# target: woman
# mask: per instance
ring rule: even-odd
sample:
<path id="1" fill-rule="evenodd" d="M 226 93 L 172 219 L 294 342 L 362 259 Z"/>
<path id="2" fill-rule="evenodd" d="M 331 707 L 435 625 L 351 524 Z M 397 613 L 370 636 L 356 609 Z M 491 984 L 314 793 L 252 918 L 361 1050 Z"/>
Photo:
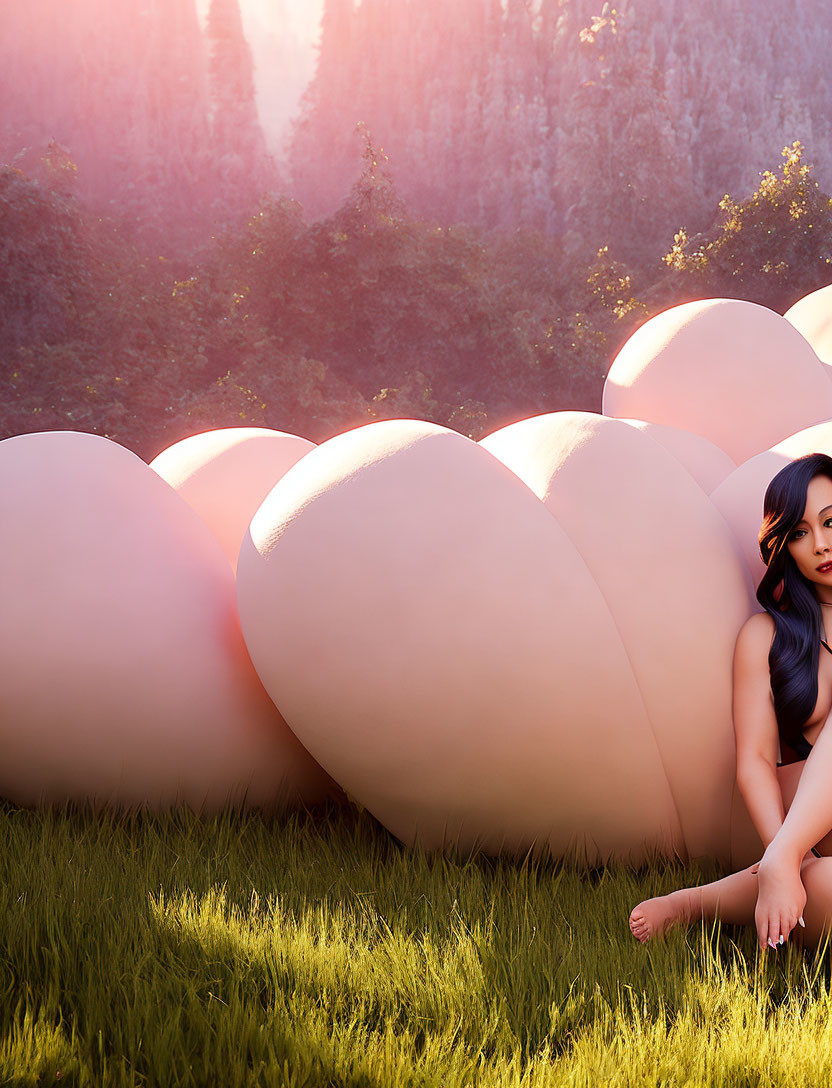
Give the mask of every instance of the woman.
<path id="1" fill-rule="evenodd" d="M 737 751 L 737 784 L 766 850 L 758 863 L 711 884 L 685 889 L 639 903 L 630 914 L 630 930 L 642 943 L 678 924 L 718 916 L 728 924 L 755 924 L 761 948 L 778 948 L 791 934 L 813 946 L 832 925 L 832 728 L 823 728 L 832 711 L 832 651 L 825 632 L 832 634 L 832 457 L 815 453 L 799 458 L 777 473 L 766 490 L 759 544 L 767 568 L 755 595 L 765 611 L 753 614 L 738 632 L 733 661 L 733 712 Z M 778 739 L 784 760 L 777 761 Z"/>

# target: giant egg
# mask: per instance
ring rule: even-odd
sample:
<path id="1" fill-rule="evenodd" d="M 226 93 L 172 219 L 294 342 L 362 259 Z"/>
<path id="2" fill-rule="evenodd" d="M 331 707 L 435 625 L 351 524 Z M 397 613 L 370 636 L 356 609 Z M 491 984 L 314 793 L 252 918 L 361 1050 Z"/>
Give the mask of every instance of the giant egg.
<path id="1" fill-rule="evenodd" d="M 609 417 L 638 419 L 686 429 L 710 439 L 738 464 L 800 429 L 832 417 L 832 386 L 824 365 L 794 325 L 767 307 L 736 299 L 709 299 L 676 306 L 656 315 L 639 327 L 618 353 L 608 373 L 603 392 L 603 413 Z"/>
<path id="2" fill-rule="evenodd" d="M 828 367 L 832 368 L 832 283 L 801 298 L 783 315 L 807 340 L 821 359 Z"/>
<path id="3" fill-rule="evenodd" d="M 240 545 L 253 515 L 273 486 L 292 465 L 315 446 L 312 442 L 289 433 L 262 428 L 225 428 L 193 435 L 165 449 L 149 465 L 184 498 L 213 532 L 235 571 Z"/>
<path id="4" fill-rule="evenodd" d="M 662 445 L 624 422 L 585 412 L 561 411 L 520 421 L 483 439 L 480 443 L 524 480 L 563 529 L 586 564 L 609 609 L 624 646 L 683 831 L 687 853 L 728 857 L 735 775 L 731 664 L 737 631 L 755 607 L 750 582 L 726 524 L 700 486 Z M 643 745 L 634 723 L 620 715 L 615 726 Z M 595 659 L 598 683 L 604 683 L 603 646 L 599 643 Z"/>
<path id="5" fill-rule="evenodd" d="M 18 804 L 85 802 L 98 806 L 163 808 L 181 802 L 202 813 L 229 805 L 273 809 L 318 800 L 336 788 L 287 727 L 257 679 L 239 629 L 232 570 L 211 532 L 171 487 L 129 450 L 100 437 L 72 431 L 22 435 L 0 442 L 0 705 L 0 794 Z"/>
<path id="6" fill-rule="evenodd" d="M 693 432 L 663 424 L 653 423 L 635 419 L 624 419 L 620 422 L 624 422 L 652 438 L 670 452 L 708 494 L 736 468 L 736 464 L 723 450 L 707 439 Z"/>
<path id="7" fill-rule="evenodd" d="M 546 848 L 591 863 L 613 856 L 638 862 L 651 850 L 682 853 L 728 850 L 731 752 L 726 706 L 732 640 L 749 607 L 747 585 L 724 526 L 691 476 L 659 444 L 622 423 L 607 420 L 599 442 L 580 427 L 564 429 L 552 448 L 546 440 L 541 473 L 552 476 L 553 461 L 574 455 L 583 467 L 570 475 L 564 519 L 535 489 L 534 472 L 515 471 L 487 448 L 440 426 L 411 420 L 390 420 L 363 426 L 322 443 L 288 471 L 258 510 L 240 552 L 237 587 L 241 624 L 255 667 L 291 728 L 332 776 L 404 842 L 515 851 Z M 675 547 L 679 581 L 667 576 L 673 557 L 664 554 L 660 589 L 647 587 L 660 542 Z M 626 536 L 660 534 L 634 567 Z M 697 666 L 708 668 L 716 692 L 707 696 Z M 710 572 L 711 604 L 700 601 L 701 581 Z M 661 670 L 679 667 L 675 692 Z M 647 513 L 666 522 L 660 530 L 640 519 Z M 626 512 L 626 496 L 633 498 L 640 518 Z M 594 547 L 575 528 L 575 524 L 598 538 Z M 701 625 L 714 619 L 715 628 L 704 637 Z M 633 449 L 626 468 L 615 460 Z M 648 506 L 637 498 L 646 481 Z"/>

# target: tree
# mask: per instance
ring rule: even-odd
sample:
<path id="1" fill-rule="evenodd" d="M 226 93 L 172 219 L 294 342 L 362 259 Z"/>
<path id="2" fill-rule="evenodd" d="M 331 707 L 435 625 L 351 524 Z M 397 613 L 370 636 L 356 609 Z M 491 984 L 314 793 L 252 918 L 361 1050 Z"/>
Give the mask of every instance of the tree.
<path id="1" fill-rule="evenodd" d="M 804 146 L 797 141 L 782 150 L 783 163 L 779 175 L 766 169 L 756 190 L 747 199 L 737 202 L 727 193 L 720 202 L 721 220 L 707 233 L 690 239 L 683 228 L 676 233 L 673 246 L 663 259 L 676 276 L 666 285 L 669 290 L 751 299 L 782 312 L 808 292 L 828 283 L 832 275 L 832 200 L 814 179 L 812 165 L 803 161 Z"/>
<path id="2" fill-rule="evenodd" d="M 639 27 L 628 10 L 622 13 L 605 2 L 601 13 L 580 31 L 579 38 L 584 55 L 584 78 L 573 92 L 568 112 L 570 120 L 559 153 L 559 179 L 569 202 L 565 225 L 583 239 L 585 257 L 601 242 L 615 242 L 615 247 L 633 262 L 652 257 L 683 208 L 691 185 L 691 167 L 673 123 L 661 73 L 652 65 Z"/>
<path id="3" fill-rule="evenodd" d="M 244 35 L 239 0 L 211 0 L 207 25 L 207 34 L 210 48 L 209 81 L 211 93 L 213 138 L 221 159 L 224 177 L 223 198 L 247 207 L 268 183 L 273 171 L 256 108 L 252 53 Z"/>
<path id="4" fill-rule="evenodd" d="M 293 126 L 289 165 L 294 194 L 312 218 L 333 212 L 357 172 L 360 159 L 353 138 L 355 124 L 362 119 L 357 95 L 360 79 L 360 66 L 355 47 L 355 16 L 352 0 L 325 0 L 322 17 L 318 59 L 314 76 L 302 98 L 298 116 Z"/>

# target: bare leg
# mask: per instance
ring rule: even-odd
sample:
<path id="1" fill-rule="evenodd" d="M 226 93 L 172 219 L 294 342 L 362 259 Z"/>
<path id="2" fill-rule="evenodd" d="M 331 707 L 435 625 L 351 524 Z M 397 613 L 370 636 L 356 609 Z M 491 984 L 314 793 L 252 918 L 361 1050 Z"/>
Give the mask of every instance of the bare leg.
<path id="1" fill-rule="evenodd" d="M 776 940 L 779 933 L 788 935 L 804 910 L 807 899 L 807 892 L 801 880 L 801 861 L 812 845 L 819 842 L 832 828 L 832 791 L 828 788 L 832 775 L 832 729 L 823 728 L 802 770 L 796 790 L 781 827 L 763 855 L 758 872 L 759 889 L 755 917 L 759 943 L 763 948 L 771 937 Z"/>
<path id="2" fill-rule="evenodd" d="M 630 914 L 629 922 L 631 931 L 643 944 L 652 937 L 659 936 L 678 924 L 686 925 L 703 918 L 712 919 L 719 915 L 724 922 L 738 925 L 753 924 L 758 891 L 758 878 L 749 867 L 709 884 L 680 889 L 665 896 L 656 897 L 639 903 Z"/>
<path id="3" fill-rule="evenodd" d="M 813 948 L 827 935 L 832 926 L 832 857 L 822 857 L 802 866 L 800 875 L 807 893 L 807 899 L 804 911 L 805 930 L 798 926 L 793 934 L 808 947 Z"/>
<path id="4" fill-rule="evenodd" d="M 669 894 L 642 901 L 630 914 L 630 930 L 642 943 L 667 932 L 676 925 L 687 925 L 702 918 L 712 920 L 718 917 L 727 924 L 754 925 L 759 880 L 750 867 L 705 885 L 680 889 Z M 832 858 L 811 855 L 804 859 L 800 871 L 800 877 L 806 887 L 807 899 L 804 911 L 805 929 L 797 927 L 792 939 L 800 938 L 807 946 L 814 947 L 832 924 Z"/>
<path id="5" fill-rule="evenodd" d="M 754 923 L 759 888 L 757 876 L 750 867 L 696 888 L 685 888 L 639 903 L 630 915 L 630 927 L 634 936 L 643 943 L 653 937 L 657 937 L 677 925 L 688 925 L 702 918 L 719 918 L 730 925 L 750 925 Z M 829 905 L 832 918 L 832 865 L 826 864 L 819 870 L 811 866 L 817 857 L 803 863 L 802 876 L 810 870 L 812 882 L 811 903 L 806 905 L 806 939 L 815 942 L 821 934 Z M 778 778 L 786 812 L 790 809 L 803 775 L 805 762 L 778 768 Z M 822 854 L 832 854 L 832 831 L 817 843 Z"/>

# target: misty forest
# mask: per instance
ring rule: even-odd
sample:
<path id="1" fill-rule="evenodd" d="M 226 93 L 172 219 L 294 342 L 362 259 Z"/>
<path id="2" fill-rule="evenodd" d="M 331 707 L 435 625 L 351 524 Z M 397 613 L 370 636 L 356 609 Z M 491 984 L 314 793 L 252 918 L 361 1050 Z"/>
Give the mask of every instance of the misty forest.
<path id="1" fill-rule="evenodd" d="M 405 416 L 431 420 L 476 438 L 517 418 L 568 407 L 599 411 L 603 379 L 617 350 L 638 324 L 667 306 L 704 296 L 744 297 L 782 311 L 832 278 L 832 86 L 824 73 L 832 45 L 832 20 L 815 18 L 816 5 L 662 0 L 361 0 L 325 0 L 313 75 L 280 142 L 264 131 L 255 91 L 258 73 L 277 87 L 294 58 L 276 38 L 252 52 L 237 0 L 212 0 L 204 21 L 193 0 L 3 0 L 0 25 L 0 437 L 46 429 L 86 430 L 109 436 L 148 458 L 186 434 L 222 426 L 262 425 L 320 440 L 373 419 Z"/>

